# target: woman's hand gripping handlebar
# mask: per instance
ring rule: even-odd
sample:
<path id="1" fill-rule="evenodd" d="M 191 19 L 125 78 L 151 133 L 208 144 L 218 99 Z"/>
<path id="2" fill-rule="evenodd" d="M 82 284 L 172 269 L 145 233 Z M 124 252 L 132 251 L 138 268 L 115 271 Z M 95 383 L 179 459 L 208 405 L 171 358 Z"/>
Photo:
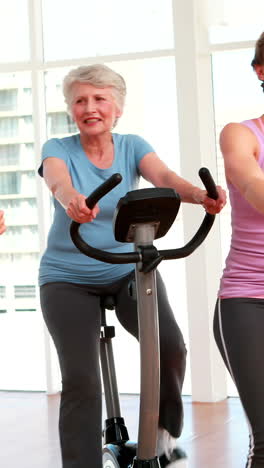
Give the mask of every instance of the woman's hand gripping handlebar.
<path id="1" fill-rule="evenodd" d="M 107 263 L 117 264 L 136 263 L 140 260 L 141 257 L 139 253 L 130 252 L 122 254 L 115 254 L 98 249 L 91 246 L 86 243 L 82 238 L 79 233 L 80 223 L 72 221 L 70 228 L 70 234 L 73 242 L 78 249 L 85 255 Z M 86 204 L 89 209 L 92 209 L 100 199 L 113 189 L 122 181 L 122 177 L 120 173 L 115 173 L 108 179 L 93 191 L 86 200 Z"/>
<path id="2" fill-rule="evenodd" d="M 195 250 L 199 247 L 204 240 L 208 234 L 213 224 L 215 219 L 215 215 L 210 214 L 206 213 L 202 222 L 202 223 L 196 233 L 190 241 L 184 246 L 180 248 L 174 249 L 160 250 L 159 252 L 163 259 L 167 260 L 170 259 L 174 259 L 183 258 L 188 256 Z M 199 175 L 207 191 L 208 197 L 217 200 L 218 196 L 216 185 L 208 169 L 204 167 L 199 170 Z"/>
<path id="3" fill-rule="evenodd" d="M 80 224 L 74 221 L 70 225 L 70 233 L 72 240 L 75 245 L 83 254 L 104 262 L 113 264 L 136 263 L 143 261 L 140 252 L 114 253 L 108 252 L 92 247 L 83 240 L 79 233 Z M 159 263 L 163 260 L 182 258 L 191 254 L 204 240 L 208 234 L 213 224 L 216 215 L 206 213 L 201 225 L 191 240 L 184 246 L 180 248 L 162 250 L 158 251 L 159 257 L 159 261 L 156 259 L 155 263 Z M 86 199 L 86 204 L 91 210 L 99 200 L 122 181 L 122 176 L 118 173 L 114 174 L 102 184 Z M 207 191 L 209 197 L 216 200 L 218 197 L 216 186 L 212 177 L 208 169 L 202 167 L 199 171 L 199 175 Z"/>
<path id="4" fill-rule="evenodd" d="M 217 200 L 218 196 L 216 185 L 208 169 L 204 167 L 199 170 L 199 175 L 207 191 L 208 197 L 213 199 L 216 200 Z"/>

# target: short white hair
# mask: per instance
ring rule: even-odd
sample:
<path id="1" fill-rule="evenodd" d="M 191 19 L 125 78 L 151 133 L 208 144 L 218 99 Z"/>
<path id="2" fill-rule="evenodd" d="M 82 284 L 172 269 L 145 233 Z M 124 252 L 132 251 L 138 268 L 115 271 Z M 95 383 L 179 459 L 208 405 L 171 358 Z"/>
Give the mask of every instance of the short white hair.
<path id="1" fill-rule="evenodd" d="M 121 75 L 117 73 L 107 66 L 102 64 L 93 64 L 95 65 L 81 66 L 70 71 L 65 77 L 63 81 L 63 92 L 66 104 L 67 104 L 68 110 L 71 114 L 71 103 L 72 85 L 77 82 L 90 84 L 98 88 L 104 88 L 108 87 L 112 88 L 113 96 L 120 111 L 122 111 L 124 106 L 126 93 L 126 85 L 125 81 Z"/>

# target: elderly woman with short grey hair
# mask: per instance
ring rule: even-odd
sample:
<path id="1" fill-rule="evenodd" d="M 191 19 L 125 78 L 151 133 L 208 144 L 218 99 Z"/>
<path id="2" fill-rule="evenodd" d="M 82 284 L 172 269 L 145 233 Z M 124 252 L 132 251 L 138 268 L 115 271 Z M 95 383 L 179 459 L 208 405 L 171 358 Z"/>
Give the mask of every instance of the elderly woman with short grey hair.
<path id="1" fill-rule="evenodd" d="M 69 72 L 63 83 L 63 90 L 68 111 L 78 128 L 78 133 L 67 137 L 50 139 L 44 145 L 42 151 L 42 163 L 39 170 L 54 198 L 54 218 L 48 237 L 47 247 L 41 259 L 39 274 L 40 294 L 43 316 L 57 349 L 62 377 L 62 387 L 59 426 L 63 468 L 102 468 L 101 393 L 99 358 L 100 314 L 100 297 L 110 294 L 115 296 L 117 318 L 127 331 L 138 338 L 137 301 L 128 293 L 128 286 L 134 276 L 134 264 L 114 265 L 94 260 L 81 254 L 71 241 L 69 230 L 72 219 L 81 224 L 82 237 L 95 247 L 116 252 L 128 251 L 128 245 L 115 241 L 112 229 L 112 218 L 117 201 L 129 191 L 137 188 L 140 175 L 155 186 L 174 188 L 184 202 L 202 204 L 207 211 L 213 214 L 218 213 L 225 204 L 225 192 L 218 186 L 219 197 L 217 201 L 208 198 L 206 191 L 193 185 L 168 168 L 155 152 L 152 146 L 141 137 L 133 134 L 119 134 L 112 131 L 123 112 L 126 93 L 126 85 L 123 77 L 105 65 L 98 64 L 80 67 Z M 181 433 L 183 421 L 183 409 L 181 393 L 185 370 L 186 351 L 182 335 L 169 304 L 164 284 L 158 272 L 157 282 L 160 331 L 161 380 L 158 454 L 162 467 L 177 467 L 183 455 L 176 445 L 176 440 Z M 85 201 L 88 195 L 116 171 L 122 175 L 122 182 L 90 210 Z"/>
<path id="2" fill-rule="evenodd" d="M 96 88 L 100 88 L 111 87 L 112 94 L 119 109 L 122 111 L 124 107 L 126 94 L 126 84 L 122 76 L 117 73 L 112 71 L 109 67 L 102 65 L 89 66 L 91 67 L 83 66 L 76 69 L 71 70 L 68 74 L 64 79 L 63 84 L 63 92 L 68 109 L 68 110 L 71 115 L 72 95 L 72 85 L 77 82 L 82 83 L 88 83 Z"/>

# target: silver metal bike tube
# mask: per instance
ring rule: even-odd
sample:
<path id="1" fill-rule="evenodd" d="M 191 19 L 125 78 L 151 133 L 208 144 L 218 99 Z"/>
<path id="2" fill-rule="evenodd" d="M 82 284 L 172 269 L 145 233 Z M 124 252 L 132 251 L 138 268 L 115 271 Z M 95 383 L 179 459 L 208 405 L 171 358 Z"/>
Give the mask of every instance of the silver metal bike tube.
<path id="1" fill-rule="evenodd" d="M 156 279 L 156 269 L 148 273 L 139 272 L 140 264 L 137 264 L 136 273 L 136 283 L 138 307 L 139 336 L 140 348 L 141 385 L 140 394 L 140 407 L 138 437 L 138 441 L 137 458 L 141 460 L 149 460 L 153 458 L 157 455 L 157 440 L 159 413 L 160 391 L 160 362 L 159 339 L 158 309 Z M 152 245 L 155 235 L 155 228 L 150 224 L 137 225 L 134 242 L 137 249 L 137 245 Z"/>
<path id="2" fill-rule="evenodd" d="M 112 342 L 111 338 L 101 338 L 100 345 L 100 352 L 101 366 L 103 378 L 103 383 L 104 387 L 107 418 L 120 417 L 121 415 L 120 405 L 116 375 L 114 361 Z"/>

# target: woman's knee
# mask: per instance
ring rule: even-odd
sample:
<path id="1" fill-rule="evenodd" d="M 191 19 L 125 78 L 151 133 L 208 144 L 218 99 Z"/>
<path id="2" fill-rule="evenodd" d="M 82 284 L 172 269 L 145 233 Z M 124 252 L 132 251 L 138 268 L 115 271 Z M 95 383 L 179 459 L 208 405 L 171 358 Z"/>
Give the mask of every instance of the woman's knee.
<path id="1" fill-rule="evenodd" d="M 161 346 L 161 359 L 163 363 L 167 363 L 168 368 L 169 367 L 175 367 L 179 366 L 181 367 L 186 365 L 187 350 L 184 342 L 181 338 L 180 340 L 175 340 L 171 344 L 168 342 L 165 344 Z"/>
<path id="2" fill-rule="evenodd" d="M 78 375 L 77 373 L 62 379 L 62 393 L 65 395 L 71 396 L 74 398 L 82 398 L 91 400 L 92 399 L 97 399 L 99 395 L 101 399 L 101 383 L 100 376 L 96 376 L 96 372 L 94 375 L 88 375 L 84 373 L 83 374 L 79 373 Z"/>

